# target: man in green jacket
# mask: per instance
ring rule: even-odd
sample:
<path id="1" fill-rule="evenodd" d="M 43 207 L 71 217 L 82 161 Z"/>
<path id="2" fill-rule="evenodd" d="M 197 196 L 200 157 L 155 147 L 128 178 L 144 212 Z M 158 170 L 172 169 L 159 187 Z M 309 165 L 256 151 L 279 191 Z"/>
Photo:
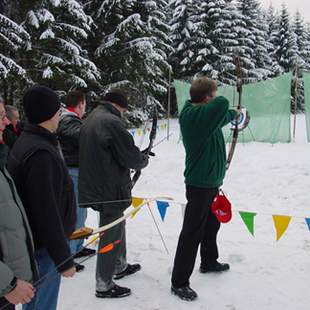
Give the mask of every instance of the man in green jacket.
<path id="1" fill-rule="evenodd" d="M 179 119 L 186 155 L 185 171 L 186 197 L 188 202 L 186 208 L 182 230 L 180 234 L 174 262 L 171 292 L 184 300 L 193 300 L 197 298 L 197 293 L 189 287 L 189 279 L 194 268 L 197 252 L 200 244 L 201 263 L 200 273 L 213 272 L 220 272 L 229 269 L 229 265 L 218 263 L 218 251 L 216 239 L 220 224 L 210 209 L 211 205 L 223 182 L 226 170 L 226 151 L 222 128 L 237 117 L 237 112 L 229 109 L 229 101 L 223 97 L 216 97 L 217 86 L 215 81 L 202 77 L 193 81 L 190 90 L 191 99 L 186 102 Z"/>

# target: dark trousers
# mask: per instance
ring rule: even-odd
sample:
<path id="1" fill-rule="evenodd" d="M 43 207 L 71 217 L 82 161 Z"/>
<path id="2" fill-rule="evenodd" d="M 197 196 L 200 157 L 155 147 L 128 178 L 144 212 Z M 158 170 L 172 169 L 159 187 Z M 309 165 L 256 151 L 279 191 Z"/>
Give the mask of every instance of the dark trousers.
<path id="1" fill-rule="evenodd" d="M 214 262 L 218 259 L 217 236 L 220 226 L 220 224 L 210 209 L 212 203 L 214 198 L 218 192 L 218 188 L 200 188 L 186 185 L 186 196 L 188 203 L 187 203 L 184 217 L 183 226 L 180 234 L 174 262 L 174 266 L 172 274 L 172 285 L 177 288 L 183 287 L 189 285 L 189 279 L 193 271 L 199 245 L 200 245 L 201 263 L 203 265 Z"/>
<path id="2" fill-rule="evenodd" d="M 0 299 L 0 309 L 3 310 L 15 310 L 15 306 L 12 304 L 6 305 L 8 304 L 8 300 L 6 298 L 2 297 Z M 8 305 L 5 307 L 3 306 Z"/>

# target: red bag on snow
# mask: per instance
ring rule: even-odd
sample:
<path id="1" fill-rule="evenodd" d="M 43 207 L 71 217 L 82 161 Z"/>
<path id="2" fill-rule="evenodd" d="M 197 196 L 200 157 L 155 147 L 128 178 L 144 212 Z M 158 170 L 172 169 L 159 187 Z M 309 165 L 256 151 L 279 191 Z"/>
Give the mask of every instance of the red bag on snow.
<path id="1" fill-rule="evenodd" d="M 221 189 L 215 198 L 211 206 L 211 210 L 212 212 L 216 217 L 219 222 L 224 223 L 228 223 L 232 218 L 232 207 L 230 202 L 225 195 Z"/>

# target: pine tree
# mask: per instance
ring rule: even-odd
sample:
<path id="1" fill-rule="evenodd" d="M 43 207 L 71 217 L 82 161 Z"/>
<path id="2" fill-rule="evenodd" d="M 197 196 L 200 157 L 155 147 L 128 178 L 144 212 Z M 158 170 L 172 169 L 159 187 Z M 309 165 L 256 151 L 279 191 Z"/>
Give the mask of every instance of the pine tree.
<path id="1" fill-rule="evenodd" d="M 87 39 L 93 22 L 91 18 L 86 15 L 81 4 L 74 0 L 52 0 L 50 1 L 42 1 L 30 2 L 29 5 L 24 7 L 25 27 L 31 35 L 32 44 L 32 48 L 27 55 L 27 71 L 31 78 L 38 83 L 46 84 L 55 89 L 65 91 L 75 88 L 87 88 L 89 82 L 94 82 L 101 77 L 94 63 L 88 59 L 88 53 L 83 47 Z"/>
<path id="2" fill-rule="evenodd" d="M 278 49 L 277 44 L 277 37 L 279 30 L 279 17 L 277 13 L 272 5 L 271 4 L 265 15 L 266 15 L 267 37 L 267 49 L 272 61 L 271 72 L 272 70 L 272 76 L 276 76 L 282 73 L 283 70 L 279 64 L 276 57 L 276 50 Z"/>
<path id="3" fill-rule="evenodd" d="M 267 30 L 262 19 L 262 14 L 259 3 L 255 0 L 239 0 L 238 6 L 246 32 L 244 32 L 245 36 L 240 40 L 243 45 L 245 58 L 243 61 L 243 64 L 247 70 L 248 80 L 252 82 L 258 81 L 266 78 L 271 74 L 270 70 L 272 62 L 268 54 L 266 40 L 267 34 Z"/>
<path id="4" fill-rule="evenodd" d="M 0 76 L 1 82 L 0 89 L 4 99 L 7 104 L 16 104 L 16 93 L 18 90 L 18 83 L 25 84 L 27 81 L 27 75 L 20 58 L 20 54 L 24 52 L 29 44 L 30 36 L 23 28 L 9 18 L 1 14 L 0 15 Z"/>
<path id="5" fill-rule="evenodd" d="M 298 68 L 303 69 L 309 69 L 308 65 L 310 60 L 310 43 L 308 40 L 307 36 L 307 32 L 305 28 L 304 22 L 301 15 L 299 11 L 297 11 L 294 21 L 293 29 L 296 36 L 297 52 L 297 64 Z"/>
<path id="6" fill-rule="evenodd" d="M 291 28 L 289 15 L 287 9 L 285 5 L 283 5 L 281 11 L 280 19 L 279 24 L 279 31 L 276 40 L 276 53 L 275 51 L 276 58 L 279 64 L 286 73 L 296 65 L 297 57 L 297 50 L 296 37 Z"/>
<path id="7" fill-rule="evenodd" d="M 102 85 L 100 91 L 103 92 L 115 88 L 125 90 L 130 97 L 132 105 L 137 109 L 136 113 L 131 113 L 131 119 L 141 119 L 145 110 L 150 110 L 149 107 L 159 103 L 158 99 L 166 92 L 169 65 L 167 61 L 166 50 L 168 46 L 165 41 L 166 37 L 162 27 L 165 27 L 165 22 L 160 20 L 160 10 L 162 7 L 151 1 L 99 1 L 95 0 L 89 2 L 86 7 L 88 12 L 94 12 L 92 16 L 97 26 L 91 41 L 93 53 L 93 59 L 102 72 Z M 164 6 L 164 1 L 159 3 Z M 159 25 L 155 29 L 155 23 Z M 162 36 L 160 40 L 158 32 Z"/>
<path id="8" fill-rule="evenodd" d="M 201 57 L 197 59 L 197 51 L 202 55 L 209 55 L 209 51 L 208 47 L 210 46 L 211 42 L 201 30 L 202 29 L 199 25 L 200 21 L 198 4 L 196 0 L 172 0 L 170 4 L 172 12 L 173 12 L 171 22 L 170 20 L 171 31 L 170 35 L 174 49 L 174 53 L 170 55 L 170 62 L 172 66 L 174 74 L 174 78 L 180 79 L 181 78 L 192 78 L 199 70 L 198 69 L 203 62 L 203 58 Z M 208 67 L 203 71 L 210 71 Z"/>

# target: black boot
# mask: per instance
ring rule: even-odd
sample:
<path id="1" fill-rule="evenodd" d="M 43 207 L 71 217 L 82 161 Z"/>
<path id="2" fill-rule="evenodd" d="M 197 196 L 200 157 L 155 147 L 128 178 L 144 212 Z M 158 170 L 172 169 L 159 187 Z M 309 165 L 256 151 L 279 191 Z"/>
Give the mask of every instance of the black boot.
<path id="1" fill-rule="evenodd" d="M 85 268 L 85 266 L 79 263 L 75 262 L 74 261 L 74 265 L 76 269 L 76 272 L 80 272 L 84 270 Z"/>
<path id="2" fill-rule="evenodd" d="M 139 264 L 128 264 L 126 269 L 120 273 L 114 275 L 113 279 L 116 280 L 120 279 L 124 277 L 135 273 L 140 270 L 141 270 L 141 265 Z"/>
<path id="3" fill-rule="evenodd" d="M 96 297 L 101 298 L 120 298 L 125 297 L 131 295 L 131 291 L 130 289 L 125 287 L 121 287 L 115 284 L 110 290 L 102 292 L 100 291 L 96 291 Z"/>
<path id="4" fill-rule="evenodd" d="M 75 257 L 73 258 L 78 258 L 90 256 L 95 254 L 96 252 L 96 250 L 88 248 L 84 248 L 73 256 Z"/>
<path id="5" fill-rule="evenodd" d="M 181 299 L 187 301 L 191 301 L 195 300 L 198 296 L 196 292 L 188 286 L 183 287 L 179 288 L 174 288 L 176 287 L 171 286 L 171 293 L 177 296 Z"/>
<path id="6" fill-rule="evenodd" d="M 229 264 L 225 263 L 219 263 L 218 261 L 214 261 L 216 262 L 205 264 L 206 265 L 202 264 L 200 266 L 200 272 L 202 273 L 217 272 L 221 272 L 229 270 L 230 268 Z"/>

